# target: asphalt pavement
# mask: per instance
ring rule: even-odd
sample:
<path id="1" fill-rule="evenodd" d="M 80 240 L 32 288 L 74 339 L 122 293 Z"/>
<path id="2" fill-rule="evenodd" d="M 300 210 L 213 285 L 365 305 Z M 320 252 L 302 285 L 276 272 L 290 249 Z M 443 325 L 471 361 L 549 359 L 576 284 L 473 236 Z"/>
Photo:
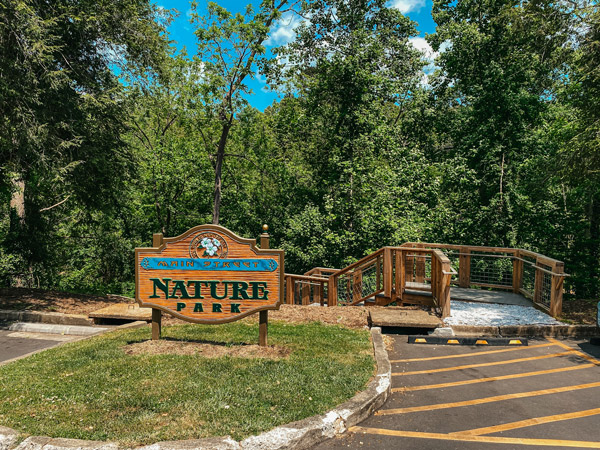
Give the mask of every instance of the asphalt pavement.
<path id="1" fill-rule="evenodd" d="M 496 449 L 515 449 L 600 448 L 600 347 L 592 346 L 586 341 L 548 339 L 530 340 L 528 346 L 505 347 L 408 344 L 407 336 L 396 335 L 389 355 L 392 363 L 392 394 L 384 406 L 372 416 L 341 437 L 324 442 L 313 449 L 461 449 L 469 450 Z"/>
<path id="2" fill-rule="evenodd" d="M 70 342 L 80 340 L 82 336 L 65 335 L 45 333 L 23 332 L 19 332 L 4 330 L 0 330 L 0 365 L 16 359 L 21 358 L 40 351 L 60 345 L 66 342 Z"/>

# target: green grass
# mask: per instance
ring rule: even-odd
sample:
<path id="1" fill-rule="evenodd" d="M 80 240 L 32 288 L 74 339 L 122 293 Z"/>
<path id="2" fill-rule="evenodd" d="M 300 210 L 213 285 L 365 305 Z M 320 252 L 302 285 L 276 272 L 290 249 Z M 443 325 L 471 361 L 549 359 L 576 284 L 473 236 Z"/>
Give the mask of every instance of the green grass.
<path id="1" fill-rule="evenodd" d="M 0 424 L 30 435 L 116 441 L 125 446 L 143 445 L 163 440 L 191 439 L 227 435 L 239 439 L 328 410 L 362 390 L 375 371 L 368 332 L 315 323 L 298 325 L 272 321 L 269 325 L 269 344 L 287 347 L 293 351 L 288 358 L 277 360 L 223 357 L 211 360 L 198 355 L 128 355 L 122 350 L 126 344 L 150 339 L 149 328 L 120 331 L 55 348 L 0 367 Z M 258 342 L 257 324 L 237 322 L 218 326 L 186 325 L 163 328 L 163 337 L 172 339 L 213 341 L 229 345 Z"/>

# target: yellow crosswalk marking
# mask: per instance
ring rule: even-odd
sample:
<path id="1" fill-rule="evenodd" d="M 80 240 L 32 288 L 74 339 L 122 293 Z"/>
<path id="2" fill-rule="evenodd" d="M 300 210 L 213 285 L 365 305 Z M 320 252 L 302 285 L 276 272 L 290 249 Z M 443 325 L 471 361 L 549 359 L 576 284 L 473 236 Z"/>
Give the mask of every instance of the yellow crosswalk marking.
<path id="1" fill-rule="evenodd" d="M 548 374 L 572 371 L 595 367 L 595 364 L 585 364 L 583 365 L 537 371 L 506 375 L 491 377 L 465 380 L 436 384 L 415 386 L 394 388 L 393 387 L 392 392 L 404 392 L 451 387 L 488 382 L 512 379 Z"/>
<path id="2" fill-rule="evenodd" d="M 577 390 L 600 387 L 600 382 L 546 389 L 542 390 L 522 392 L 470 400 L 457 402 L 445 403 L 403 408 L 387 409 L 377 411 L 374 415 L 391 415 L 434 410 L 451 408 L 476 405 L 519 398 L 523 398 L 574 391 Z"/>
<path id="3" fill-rule="evenodd" d="M 492 354 L 525 350 L 544 347 L 550 347 L 556 344 L 543 343 L 543 344 L 532 345 L 525 347 L 519 347 L 495 350 L 483 351 L 478 351 L 470 353 L 453 355 L 447 355 L 430 357 L 403 359 L 389 361 L 392 363 L 416 362 L 421 361 L 428 361 L 446 359 L 469 357 L 476 357 L 476 356 Z"/>
<path id="4" fill-rule="evenodd" d="M 396 373 L 392 373 L 393 376 L 400 376 L 424 374 L 438 373 L 443 372 L 473 368 L 509 364 L 544 359 L 567 355 L 573 353 L 573 349 L 568 351 L 532 357 L 521 358 L 509 360 L 489 362 L 490 363 L 482 363 L 467 365 L 448 367 L 450 368 L 431 369 Z"/>
<path id="5" fill-rule="evenodd" d="M 355 426 L 348 430 L 355 433 L 360 433 L 403 437 L 432 439 L 439 440 L 490 443 L 508 444 L 517 445 L 544 446 L 567 448 L 569 447 L 580 448 L 587 448 L 600 449 L 600 442 L 547 439 L 539 439 L 519 438 L 505 437 L 483 436 L 474 436 L 468 435 L 419 432 L 370 428 Z"/>
<path id="6" fill-rule="evenodd" d="M 600 414 L 600 408 L 595 408 L 587 410 L 541 417 L 528 419 L 504 424 L 493 426 L 485 427 L 469 430 L 453 433 L 450 434 L 473 435 L 483 435 L 522 428 L 537 425 L 578 418 L 587 417 Z"/>

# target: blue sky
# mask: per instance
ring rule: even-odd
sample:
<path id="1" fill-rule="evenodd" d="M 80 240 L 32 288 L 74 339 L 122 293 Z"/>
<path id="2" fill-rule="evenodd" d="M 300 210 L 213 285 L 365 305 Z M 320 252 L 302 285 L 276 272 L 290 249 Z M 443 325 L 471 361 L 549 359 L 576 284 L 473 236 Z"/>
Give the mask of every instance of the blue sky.
<path id="1" fill-rule="evenodd" d="M 435 32 L 435 24 L 431 16 L 432 0 L 389 0 L 389 6 L 397 8 L 418 24 L 419 37 L 412 39 L 413 45 L 425 53 L 428 58 L 434 57 L 430 48 L 423 38 L 426 34 Z M 190 0 L 159 0 L 155 4 L 165 8 L 176 9 L 180 14 L 169 27 L 170 39 L 175 41 L 178 49 L 186 48 L 188 55 L 196 54 L 196 40 L 193 32 L 195 27 L 189 23 Z M 252 80 L 248 80 L 248 84 L 254 93 L 248 99 L 251 105 L 262 111 L 279 97 L 273 92 L 267 92 L 264 82 L 258 76 Z M 270 48 L 285 44 L 293 38 L 293 27 L 297 23 L 294 18 L 284 18 L 272 28 L 270 37 L 266 44 Z M 233 12 L 243 12 L 247 4 L 253 2 L 250 0 L 212 0 Z M 198 0 L 198 7 L 200 13 L 207 4 L 207 0 Z"/>

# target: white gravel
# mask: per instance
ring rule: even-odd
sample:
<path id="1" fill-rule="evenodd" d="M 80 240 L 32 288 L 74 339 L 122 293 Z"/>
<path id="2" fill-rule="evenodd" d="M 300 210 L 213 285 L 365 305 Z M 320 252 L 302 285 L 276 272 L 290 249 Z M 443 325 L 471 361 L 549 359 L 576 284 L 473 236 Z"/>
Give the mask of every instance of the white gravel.
<path id="1" fill-rule="evenodd" d="M 545 325 L 560 325 L 561 323 L 550 316 L 532 307 L 525 306 L 498 304 L 491 304 L 457 301 L 451 301 L 451 316 L 443 320 L 448 325 L 496 326 L 513 325 L 530 325 L 534 324 Z"/>

